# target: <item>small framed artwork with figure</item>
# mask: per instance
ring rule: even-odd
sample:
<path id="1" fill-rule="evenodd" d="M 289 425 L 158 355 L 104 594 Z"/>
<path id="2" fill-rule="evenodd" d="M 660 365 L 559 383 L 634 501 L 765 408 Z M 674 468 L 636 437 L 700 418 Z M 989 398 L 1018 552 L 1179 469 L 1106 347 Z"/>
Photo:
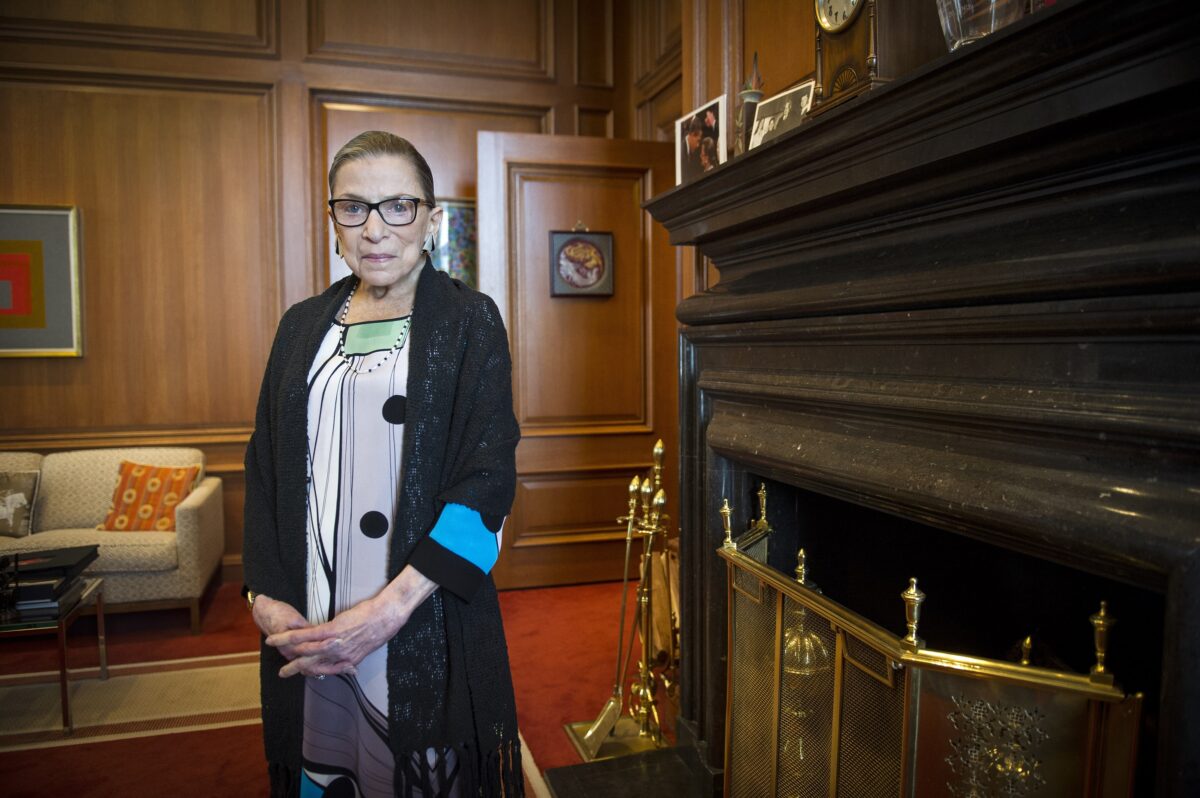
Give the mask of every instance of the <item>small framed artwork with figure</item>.
<path id="1" fill-rule="evenodd" d="M 438 230 L 436 246 L 431 255 L 432 263 L 435 268 L 445 272 L 472 288 L 478 288 L 477 210 L 475 201 L 462 199 L 438 199 L 436 204 L 443 209 L 442 222 Z"/>
<path id="2" fill-rule="evenodd" d="M 815 80 L 810 79 L 790 89 L 762 101 L 756 105 L 754 123 L 749 144 L 752 149 L 797 127 L 803 122 L 811 108 L 815 89 Z"/>
<path id="3" fill-rule="evenodd" d="M 676 153 L 676 185 L 688 182 L 715 168 L 727 160 L 726 97 L 721 95 L 676 120 L 675 127 Z"/>
<path id="4" fill-rule="evenodd" d="M 567 231 L 550 231 L 550 272 L 551 296 L 612 296 L 614 290 L 613 259 L 613 236 L 611 232 Z"/>

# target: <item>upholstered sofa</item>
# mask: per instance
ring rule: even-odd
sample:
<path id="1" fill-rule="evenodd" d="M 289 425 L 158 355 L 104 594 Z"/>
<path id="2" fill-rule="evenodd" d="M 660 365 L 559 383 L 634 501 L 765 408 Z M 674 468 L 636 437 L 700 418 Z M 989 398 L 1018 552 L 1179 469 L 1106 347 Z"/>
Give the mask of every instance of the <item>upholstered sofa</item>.
<path id="1" fill-rule="evenodd" d="M 44 455 L 24 452 L 0 452 L 0 472 L 40 471 L 40 480 L 30 522 L 31 533 L 20 537 L 0 536 L 0 554 L 99 544 L 98 557 L 84 573 L 104 577 L 106 612 L 187 607 L 190 611 L 192 633 L 200 632 L 200 599 L 218 568 L 224 545 L 222 484 L 220 478 L 204 475 L 204 454 L 198 449 L 171 447 L 130 447 L 60 452 Z M 175 508 L 175 530 L 165 531 L 103 531 L 95 528 L 104 521 L 110 509 L 122 459 L 146 465 L 181 467 L 200 465 L 196 486 Z"/>

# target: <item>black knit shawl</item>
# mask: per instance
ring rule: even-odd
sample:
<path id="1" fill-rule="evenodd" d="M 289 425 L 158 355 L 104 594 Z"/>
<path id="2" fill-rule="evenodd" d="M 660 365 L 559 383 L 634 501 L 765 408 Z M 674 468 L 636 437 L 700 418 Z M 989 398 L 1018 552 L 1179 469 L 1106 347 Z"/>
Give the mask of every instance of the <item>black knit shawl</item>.
<path id="1" fill-rule="evenodd" d="M 433 269 L 427 259 L 418 282 L 411 325 L 402 485 L 389 554 L 389 579 L 400 573 L 417 541 L 429 533 L 444 503 L 455 502 L 495 517 L 509 514 L 515 489 L 515 449 L 520 433 L 512 410 L 511 365 L 505 329 L 494 301 Z M 468 795 L 519 795 L 523 790 L 514 697 L 495 585 L 489 576 L 468 603 L 440 588 L 415 611 L 405 627 L 388 643 L 389 736 L 396 763 L 396 795 L 433 794 L 429 787 L 438 780 L 437 766 L 414 766 L 428 748 L 455 752 Z M 245 457 L 244 571 L 248 588 L 306 611 L 306 523 L 307 375 L 324 336 L 357 279 L 349 276 L 322 293 L 291 307 L 280 322 L 261 389 L 254 430 Z M 303 678 L 279 679 L 284 658 L 264 643 L 261 662 L 264 739 L 274 794 L 296 794 L 301 763 Z"/>

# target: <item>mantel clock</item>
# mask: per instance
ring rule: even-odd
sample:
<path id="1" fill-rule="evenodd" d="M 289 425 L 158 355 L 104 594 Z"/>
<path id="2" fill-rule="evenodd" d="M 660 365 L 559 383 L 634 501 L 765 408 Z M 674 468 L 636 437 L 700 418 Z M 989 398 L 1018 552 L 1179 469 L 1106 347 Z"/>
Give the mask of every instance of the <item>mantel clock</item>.
<path id="1" fill-rule="evenodd" d="M 816 84 L 813 113 L 818 112 L 904 74 L 947 52 L 934 0 L 814 0 L 816 23 Z"/>

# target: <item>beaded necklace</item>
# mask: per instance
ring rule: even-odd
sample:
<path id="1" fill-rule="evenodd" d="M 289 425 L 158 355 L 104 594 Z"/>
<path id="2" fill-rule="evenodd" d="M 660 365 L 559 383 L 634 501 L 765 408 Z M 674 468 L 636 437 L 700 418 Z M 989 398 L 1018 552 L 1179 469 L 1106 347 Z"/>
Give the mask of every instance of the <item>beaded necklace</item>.
<path id="1" fill-rule="evenodd" d="M 349 328 L 346 321 L 351 301 L 357 288 L 357 282 L 353 287 L 339 315 L 338 319 L 342 325 L 337 350 L 338 357 L 344 362 L 351 372 L 358 374 L 367 374 L 382 366 L 398 351 L 402 348 L 406 340 L 411 324 L 411 310 L 408 316 L 401 319 L 401 326 L 395 342 L 379 362 L 367 369 L 360 369 L 355 366 L 351 358 L 356 356 L 346 355 L 345 348 Z"/>

